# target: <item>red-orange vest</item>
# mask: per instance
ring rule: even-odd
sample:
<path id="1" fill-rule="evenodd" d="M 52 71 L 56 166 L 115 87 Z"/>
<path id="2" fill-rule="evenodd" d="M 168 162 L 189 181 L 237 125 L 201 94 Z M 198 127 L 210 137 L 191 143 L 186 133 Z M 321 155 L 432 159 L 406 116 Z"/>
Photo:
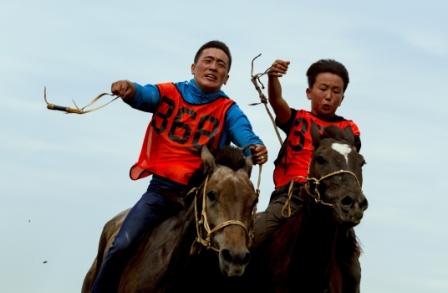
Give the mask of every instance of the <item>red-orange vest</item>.
<path id="1" fill-rule="evenodd" d="M 310 130 L 311 128 L 312 122 L 314 122 L 320 127 L 324 127 L 332 125 L 342 128 L 349 126 L 351 127 L 355 136 L 359 136 L 360 132 L 357 126 L 353 121 L 349 120 L 334 121 L 330 122 L 319 119 L 310 112 L 303 110 L 299 110 L 295 117 L 286 140 L 283 145 L 279 156 L 276 161 L 276 165 L 273 174 L 275 187 L 277 189 L 287 184 L 292 180 L 301 183 L 306 182 L 306 177 L 308 176 L 309 166 L 314 149 Z"/>
<path id="2" fill-rule="evenodd" d="M 187 184 L 192 174 L 202 163 L 198 149 L 205 144 L 212 150 L 218 149 L 225 122 L 225 116 L 233 101 L 226 97 L 221 97 L 209 103 L 196 105 L 185 101 L 176 87 L 173 83 L 157 84 L 161 99 L 159 104 L 154 112 L 146 132 L 138 162 L 131 167 L 130 172 L 131 179 L 136 180 L 154 174 L 164 177 L 181 184 Z"/>

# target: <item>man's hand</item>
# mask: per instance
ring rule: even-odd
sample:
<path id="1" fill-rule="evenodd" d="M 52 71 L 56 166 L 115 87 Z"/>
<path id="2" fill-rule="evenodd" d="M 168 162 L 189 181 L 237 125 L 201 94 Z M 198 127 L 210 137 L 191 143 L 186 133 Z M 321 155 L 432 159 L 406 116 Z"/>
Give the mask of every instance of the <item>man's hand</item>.
<path id="1" fill-rule="evenodd" d="M 281 77 L 287 73 L 288 67 L 290 63 L 290 61 L 279 60 L 275 60 L 271 66 L 268 71 L 268 76 L 271 77 Z"/>
<path id="2" fill-rule="evenodd" d="M 268 98 L 269 102 L 275 113 L 276 125 L 282 125 L 290 120 L 291 114 L 291 110 L 288 104 L 282 95 L 282 89 L 279 78 L 286 74 L 290 63 L 291 62 L 277 59 L 273 63 L 267 72 L 268 76 Z"/>
<path id="3" fill-rule="evenodd" d="M 124 100 L 129 100 L 133 98 L 135 94 L 135 84 L 127 80 L 121 80 L 113 83 L 112 82 L 111 88 L 111 92 L 115 95 L 119 96 L 120 97 Z"/>
<path id="4" fill-rule="evenodd" d="M 250 148 L 252 155 L 252 160 L 254 164 L 261 164 L 259 165 L 266 163 L 268 159 L 268 153 L 266 147 L 263 145 L 256 144 L 256 145 L 251 146 Z"/>

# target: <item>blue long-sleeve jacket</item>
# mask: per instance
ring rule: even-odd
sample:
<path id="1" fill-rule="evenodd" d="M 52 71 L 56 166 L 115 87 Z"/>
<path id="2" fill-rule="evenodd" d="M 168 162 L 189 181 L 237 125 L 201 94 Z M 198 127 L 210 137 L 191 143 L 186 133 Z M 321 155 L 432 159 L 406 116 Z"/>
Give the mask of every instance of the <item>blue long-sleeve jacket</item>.
<path id="1" fill-rule="evenodd" d="M 220 146 L 228 145 L 231 142 L 240 147 L 243 147 L 252 144 L 263 144 L 262 140 L 253 132 L 252 127 L 247 117 L 235 103 L 234 103 L 228 111 L 226 117 L 224 129 L 220 142 Z M 154 112 L 161 99 L 160 94 L 156 86 L 152 84 L 142 85 L 135 83 L 136 91 L 134 98 L 126 102 L 133 108 L 152 113 Z M 183 97 L 188 103 L 195 104 L 201 104 L 208 103 L 220 97 L 227 96 L 222 90 L 212 93 L 204 93 L 197 85 L 194 79 L 188 81 L 174 83 L 181 93 Z"/>

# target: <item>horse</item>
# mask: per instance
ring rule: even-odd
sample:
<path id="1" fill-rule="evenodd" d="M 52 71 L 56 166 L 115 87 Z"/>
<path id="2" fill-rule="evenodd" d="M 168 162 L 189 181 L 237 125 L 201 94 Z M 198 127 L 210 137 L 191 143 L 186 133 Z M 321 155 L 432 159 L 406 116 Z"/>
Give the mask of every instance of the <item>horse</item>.
<path id="1" fill-rule="evenodd" d="M 253 223 L 258 196 L 250 179 L 252 162 L 250 157 L 244 157 L 242 150 L 233 146 L 220 149 L 215 158 L 205 146 L 201 150 L 202 166 L 193 176 L 192 187 L 182 200 L 185 207 L 176 215 L 164 221 L 149 234 L 145 236 L 124 269 L 119 281 L 118 292 L 122 293 L 145 292 L 182 292 L 186 289 L 201 291 L 197 286 L 203 283 L 200 279 L 207 275 L 217 278 L 239 277 L 243 274 L 250 258 L 250 249 L 253 237 Z M 128 210 L 124 210 L 106 223 L 101 234 L 97 256 L 85 277 L 81 292 L 90 292 L 94 280 L 107 251 L 127 214 Z"/>
<path id="2" fill-rule="evenodd" d="M 353 227 L 359 224 L 368 206 L 368 202 L 362 191 L 362 167 L 365 163 L 363 156 L 358 153 L 354 145 L 354 136 L 350 128 L 341 129 L 333 126 L 320 129 L 313 124 L 312 133 L 314 151 L 306 184 L 290 184 L 288 195 L 297 194 L 301 201 L 299 210 L 286 220 L 265 240 L 253 250 L 253 257 L 244 278 L 235 292 L 268 292 L 285 293 L 289 292 L 320 293 L 359 293 L 361 274 L 359 260 L 361 251 Z"/>

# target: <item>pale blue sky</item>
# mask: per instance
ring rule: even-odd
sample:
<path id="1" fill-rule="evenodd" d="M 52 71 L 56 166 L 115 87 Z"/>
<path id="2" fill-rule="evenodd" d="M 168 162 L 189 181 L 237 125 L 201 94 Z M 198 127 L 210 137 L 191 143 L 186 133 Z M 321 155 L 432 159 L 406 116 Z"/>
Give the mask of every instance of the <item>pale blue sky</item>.
<path id="1" fill-rule="evenodd" d="M 218 38 L 230 46 L 234 58 L 229 82 L 223 89 L 238 102 L 269 149 L 271 158 L 263 170 L 259 210 L 265 209 L 272 188 L 273 159 L 280 148 L 264 108 L 246 106 L 259 98 L 250 81 L 250 60 L 259 53 L 263 54 L 255 66 L 261 72 L 277 58 L 291 60 L 290 71 L 282 80 L 285 97 L 293 107 L 307 108 L 305 71 L 311 63 L 321 58 L 334 58 L 344 63 L 350 72 L 351 81 L 339 114 L 356 121 L 362 130 L 362 152 L 368 162 L 364 170 L 364 191 L 371 203 L 363 220 L 356 230 L 363 248 L 362 263 L 362 293 L 443 293 L 448 292 L 447 214 L 448 198 L 445 190 L 448 138 L 446 130 L 448 66 L 448 5 L 443 0 L 413 1 L 259 1 L 102 1 L 0 0 L 0 82 L 1 86 L 0 145 L 0 292 L 72 293 L 80 291 L 83 278 L 96 253 L 99 234 L 105 221 L 118 212 L 134 204 L 146 188 L 148 180 L 133 182 L 128 177 L 128 169 L 137 159 L 149 115 L 135 110 L 118 100 L 100 111 L 82 116 L 68 115 L 46 110 L 43 100 L 43 87 L 47 86 L 49 100 L 70 106 L 72 98 L 81 106 L 100 92 L 109 91 L 112 81 L 128 78 L 141 84 L 191 79 L 190 67 L 195 52 L 202 43 Z"/>

